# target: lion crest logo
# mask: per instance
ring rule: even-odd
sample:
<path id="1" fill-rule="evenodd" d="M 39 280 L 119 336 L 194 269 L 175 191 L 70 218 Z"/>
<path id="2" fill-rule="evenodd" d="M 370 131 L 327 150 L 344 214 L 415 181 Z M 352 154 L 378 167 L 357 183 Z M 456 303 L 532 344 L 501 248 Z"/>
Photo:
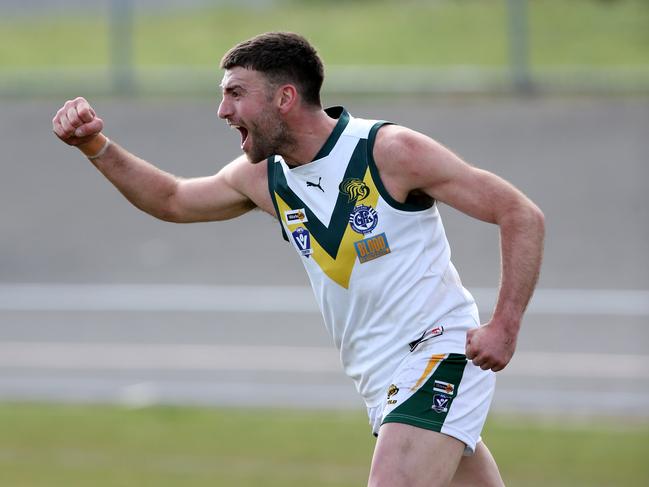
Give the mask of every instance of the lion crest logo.
<path id="1" fill-rule="evenodd" d="M 356 178 L 349 178 L 342 181 L 339 186 L 339 191 L 343 194 L 347 195 L 348 199 L 348 203 L 355 201 L 361 201 L 365 199 L 369 196 L 370 192 L 370 188 L 360 179 Z"/>

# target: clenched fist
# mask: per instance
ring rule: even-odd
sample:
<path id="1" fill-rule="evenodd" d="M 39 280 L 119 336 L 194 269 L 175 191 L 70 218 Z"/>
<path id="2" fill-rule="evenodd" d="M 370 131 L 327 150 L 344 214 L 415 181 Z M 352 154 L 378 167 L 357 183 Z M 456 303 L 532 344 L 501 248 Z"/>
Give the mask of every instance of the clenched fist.
<path id="1" fill-rule="evenodd" d="M 514 353 L 516 345 L 516 334 L 506 332 L 503 328 L 492 322 L 490 322 L 478 328 L 472 329 L 467 332 L 466 345 L 466 357 L 476 365 L 480 367 L 484 370 L 490 369 L 496 372 L 505 368 L 510 361 Z"/>
<path id="2" fill-rule="evenodd" d="M 93 157 L 97 155 L 107 143 L 107 138 L 101 134 L 103 127 L 103 120 L 97 116 L 95 112 L 85 98 L 78 97 L 73 100 L 68 100 L 56 114 L 52 120 L 53 130 L 57 137 L 67 144 L 78 147 L 86 156 Z"/>

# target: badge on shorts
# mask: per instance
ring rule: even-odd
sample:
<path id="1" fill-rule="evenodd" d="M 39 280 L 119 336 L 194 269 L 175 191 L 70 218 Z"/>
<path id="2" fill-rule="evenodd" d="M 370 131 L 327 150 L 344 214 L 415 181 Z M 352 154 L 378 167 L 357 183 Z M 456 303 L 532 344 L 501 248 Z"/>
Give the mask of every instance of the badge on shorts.
<path id="1" fill-rule="evenodd" d="M 394 404 L 398 401 L 395 399 L 391 399 L 391 397 L 399 393 L 399 389 L 395 384 L 391 384 L 389 388 L 388 387 L 387 398 L 387 404 L 390 405 Z"/>
<path id="2" fill-rule="evenodd" d="M 299 227 L 294 231 L 292 233 L 293 238 L 298 250 L 300 254 L 308 258 L 313 252 L 313 249 L 311 248 L 310 235 L 309 231 L 303 227 Z"/>
<path id="3" fill-rule="evenodd" d="M 448 412 L 448 408 L 450 404 L 450 397 L 446 395 L 442 394 L 435 394 L 433 397 L 433 404 L 431 408 L 434 411 L 438 413 L 444 413 Z"/>
<path id="4" fill-rule="evenodd" d="M 444 393 L 452 396 L 454 394 L 455 390 L 455 385 L 447 382 L 436 380 L 435 379 L 433 386 L 433 391 L 438 392 Z"/>

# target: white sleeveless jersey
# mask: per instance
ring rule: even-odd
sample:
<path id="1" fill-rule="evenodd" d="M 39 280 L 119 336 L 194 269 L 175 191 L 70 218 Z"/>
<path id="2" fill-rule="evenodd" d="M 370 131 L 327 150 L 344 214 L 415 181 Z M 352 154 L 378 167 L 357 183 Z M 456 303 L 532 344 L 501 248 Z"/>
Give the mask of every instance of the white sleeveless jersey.
<path id="1" fill-rule="evenodd" d="M 378 405 L 386 392 L 392 374 L 417 341 L 434 340 L 438 351 L 444 353 L 464 353 L 466 330 L 479 325 L 474 299 L 462 286 L 450 259 L 450 251 L 436 203 L 425 207 L 394 201 L 382 184 L 372 153 L 375 136 L 383 122 L 353 118 L 340 106 L 326 111 L 339 121 L 326 143 L 311 163 L 290 169 L 279 155 L 268 159 L 269 188 L 285 238 L 292 243 L 306 268 L 327 328 L 339 350 L 344 370 L 354 381 L 368 408 Z"/>

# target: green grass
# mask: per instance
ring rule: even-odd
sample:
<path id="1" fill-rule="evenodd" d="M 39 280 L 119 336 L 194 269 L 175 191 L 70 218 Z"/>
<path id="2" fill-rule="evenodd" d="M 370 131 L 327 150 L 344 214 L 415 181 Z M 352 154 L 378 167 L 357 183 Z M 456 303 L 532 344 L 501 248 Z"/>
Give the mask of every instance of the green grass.
<path id="1" fill-rule="evenodd" d="M 206 486 L 357 486 L 365 484 L 374 440 L 370 435 L 366 417 L 360 412 L 309 412 L 256 409 L 243 410 L 157 407 L 133 410 L 104 406 L 58 406 L 23 404 L 0 404 L 0 485 L 26 487 L 89 486 Z M 498 417 L 488 423 L 483 435 L 499 462 L 504 477 L 509 487 L 564 486 L 568 487 L 643 486 L 649 484 L 649 424 L 619 425 L 609 420 L 580 424 L 554 422 L 545 424 L 518 418 Z"/>
<path id="2" fill-rule="evenodd" d="M 372 2 L 279 2 L 275 8 L 227 8 L 183 11 L 162 15 L 139 13 L 135 20 L 134 59 L 138 65 L 215 65 L 225 50 L 239 41 L 266 30 L 294 30 L 304 34 L 318 47 L 326 64 L 389 64 L 447 66 L 451 65 L 504 66 L 508 59 L 504 0 Z M 638 0 L 531 0 L 529 9 L 531 61 L 536 67 L 571 65 L 600 66 L 646 66 L 649 61 L 649 1 Z M 83 66 L 100 66 L 109 63 L 108 28 L 106 19 L 68 13 L 64 16 L 16 17 L 0 16 L 0 68 Z"/>

